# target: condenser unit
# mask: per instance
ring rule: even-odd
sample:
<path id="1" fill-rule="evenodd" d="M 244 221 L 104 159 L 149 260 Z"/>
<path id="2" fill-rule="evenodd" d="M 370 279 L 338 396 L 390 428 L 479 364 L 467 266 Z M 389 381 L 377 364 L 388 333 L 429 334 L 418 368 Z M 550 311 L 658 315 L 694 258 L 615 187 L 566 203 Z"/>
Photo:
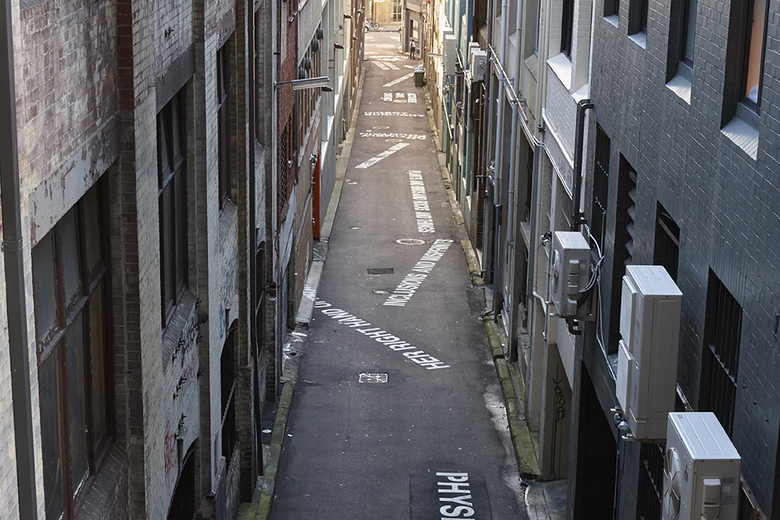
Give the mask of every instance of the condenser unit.
<path id="1" fill-rule="evenodd" d="M 445 33 L 444 37 L 443 56 L 443 67 L 445 75 L 456 75 L 457 53 L 457 38 L 451 33 Z"/>
<path id="2" fill-rule="evenodd" d="M 555 231 L 553 238 L 552 281 L 552 298 L 560 316 L 566 318 L 576 318 L 585 316 L 587 307 L 582 300 L 586 297 L 583 292 L 587 286 L 590 278 L 590 248 L 587 240 L 580 232 Z"/>
<path id="3" fill-rule="evenodd" d="M 622 408 L 634 438 L 638 440 L 663 440 L 666 434 L 667 413 L 674 410 L 681 303 L 682 294 L 663 266 L 626 266 L 626 273 L 623 280 L 620 327 L 624 352 L 618 359 L 617 389 Z"/>
<path id="4" fill-rule="evenodd" d="M 714 414 L 710 412 L 671 412 L 668 417 L 667 441 L 665 453 L 662 507 L 662 520 L 736 520 L 738 511 L 740 456 Z"/>
<path id="5" fill-rule="evenodd" d="M 480 49 L 480 48 L 478 43 L 472 42 L 469 46 L 469 73 L 473 82 L 484 81 L 487 70 L 487 51 Z"/>

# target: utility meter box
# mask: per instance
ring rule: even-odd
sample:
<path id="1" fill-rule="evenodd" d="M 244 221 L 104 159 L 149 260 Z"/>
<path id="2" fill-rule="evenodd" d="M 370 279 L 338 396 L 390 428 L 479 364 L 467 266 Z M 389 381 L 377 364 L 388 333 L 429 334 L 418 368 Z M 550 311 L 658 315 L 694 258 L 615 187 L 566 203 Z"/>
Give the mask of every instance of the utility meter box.
<path id="1" fill-rule="evenodd" d="M 480 49 L 478 44 L 471 44 L 469 47 L 469 72 L 471 77 L 471 81 L 476 82 L 485 80 L 487 69 L 487 51 Z"/>
<path id="2" fill-rule="evenodd" d="M 663 266 L 638 266 L 628 265 L 623 279 L 620 326 L 623 354 L 619 350 L 617 387 L 619 400 L 627 398 L 627 406 L 620 402 L 634 438 L 638 440 L 663 440 L 666 434 L 667 414 L 674 409 L 681 306 L 682 294 Z M 629 392 L 621 396 L 622 389 Z"/>
<path id="3" fill-rule="evenodd" d="M 443 70 L 445 75 L 456 75 L 457 53 L 457 38 L 451 33 L 445 33 L 444 37 L 443 54 Z"/>
<path id="4" fill-rule="evenodd" d="M 581 292 L 587 287 L 590 277 L 590 247 L 586 238 L 579 232 L 556 231 L 553 236 L 552 281 L 552 298 L 560 316 L 566 318 L 572 318 L 585 317 L 588 307 L 580 302 L 585 295 Z"/>
<path id="5" fill-rule="evenodd" d="M 668 417 L 667 441 L 665 453 L 662 510 L 662 520 L 737 520 L 740 485 L 739 475 L 741 457 L 714 414 L 710 412 L 671 412 Z"/>

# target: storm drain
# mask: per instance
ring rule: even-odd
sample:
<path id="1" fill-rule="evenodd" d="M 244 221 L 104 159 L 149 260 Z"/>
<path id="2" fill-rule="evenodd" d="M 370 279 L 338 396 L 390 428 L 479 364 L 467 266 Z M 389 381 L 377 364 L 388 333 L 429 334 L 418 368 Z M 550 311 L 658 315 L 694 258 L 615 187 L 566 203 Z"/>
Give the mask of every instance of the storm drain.
<path id="1" fill-rule="evenodd" d="M 382 268 L 367 268 L 367 274 L 372 275 L 394 274 L 394 268 L 384 267 Z"/>
<path id="2" fill-rule="evenodd" d="M 388 383 L 388 373 L 359 373 L 359 383 Z"/>
<path id="3" fill-rule="evenodd" d="M 420 239 L 408 238 L 402 238 L 404 239 L 400 239 L 396 240 L 397 243 L 403 245 L 424 245 L 425 241 Z"/>

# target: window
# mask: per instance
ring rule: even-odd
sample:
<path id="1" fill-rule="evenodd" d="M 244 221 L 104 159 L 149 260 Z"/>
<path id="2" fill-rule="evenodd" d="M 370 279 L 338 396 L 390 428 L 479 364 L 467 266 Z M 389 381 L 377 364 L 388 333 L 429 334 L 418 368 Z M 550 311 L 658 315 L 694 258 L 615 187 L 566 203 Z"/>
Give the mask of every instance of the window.
<path id="1" fill-rule="evenodd" d="M 742 75 L 743 79 L 742 94 L 746 103 L 757 111 L 760 106 L 764 58 L 769 4 L 767 0 L 753 0 L 748 2 L 747 31 L 747 37 L 745 43 L 745 51 Z"/>
<path id="2" fill-rule="evenodd" d="M 661 204 L 657 203 L 655 235 L 654 254 L 654 264 L 663 266 L 674 281 L 677 282 L 680 229 L 674 220 Z"/>
<path id="3" fill-rule="evenodd" d="M 731 436 L 736 396 L 736 382 L 740 345 L 742 308 L 714 273 L 710 269 L 709 274 L 705 318 L 701 400 L 700 411 L 712 411 L 718 418 L 725 430 Z"/>
<path id="4" fill-rule="evenodd" d="M 188 284 L 187 261 L 187 217 L 186 168 L 186 110 L 184 90 L 180 90 L 160 112 L 157 117 L 158 165 L 159 189 L 158 193 L 160 232 L 162 316 L 166 327 L 181 296 Z"/>
<path id="5" fill-rule="evenodd" d="M 647 32 L 649 0 L 631 0 L 629 5 L 628 28 L 628 33 L 629 35 Z"/>
<path id="6" fill-rule="evenodd" d="M 637 511 L 636 520 L 660 520 L 663 489 L 664 446 L 658 444 L 642 443 L 640 449 L 640 459 L 641 465 L 639 473 L 639 480 L 637 498 Z"/>
<path id="7" fill-rule="evenodd" d="M 392 0 L 392 22 L 402 22 L 402 17 L 401 0 Z"/>
<path id="8" fill-rule="evenodd" d="M 682 24 L 680 33 L 679 52 L 679 61 L 691 67 L 693 63 L 696 19 L 698 0 L 683 0 L 682 19 Z"/>
<path id="9" fill-rule="evenodd" d="M 109 308 L 107 268 L 105 260 L 100 188 L 96 185 L 77 203 L 33 249 L 33 283 L 37 341 L 41 420 L 41 427 L 46 519 L 73 518 L 95 473 L 111 437 L 110 391 L 111 383 L 109 346 L 104 308 Z"/>
<path id="10" fill-rule="evenodd" d="M 625 266 L 633 263 L 633 246 L 636 199 L 637 173 L 621 153 L 618 174 L 617 199 L 614 252 L 614 261 L 612 271 L 612 292 L 610 301 L 619 302 L 621 297 L 622 279 L 625 273 Z M 608 354 L 617 353 L 617 345 L 620 337 L 619 326 L 620 305 L 613 303 L 610 307 L 610 318 L 608 344 Z"/>
<path id="11" fill-rule="evenodd" d="M 619 0 L 604 0 L 604 17 L 615 16 L 619 16 L 619 4 L 620 4 Z"/>
<path id="12" fill-rule="evenodd" d="M 592 205 L 591 234 L 596 241 L 603 253 L 606 225 L 608 190 L 609 166 L 611 142 L 609 138 L 598 124 L 597 129 L 595 149 L 593 198 Z"/>
<path id="13" fill-rule="evenodd" d="M 572 46 L 573 22 L 574 12 L 574 0 L 562 0 L 562 14 L 561 37 L 560 52 L 571 58 Z"/>
<path id="14" fill-rule="evenodd" d="M 231 463 L 233 452 L 237 443 L 236 416 L 235 412 L 236 388 L 235 351 L 234 347 L 235 339 L 235 327 L 231 327 L 220 358 L 221 392 L 221 410 L 222 414 L 221 425 L 222 454 L 226 459 L 227 465 Z"/>
<path id="15" fill-rule="evenodd" d="M 230 198 L 231 186 L 230 163 L 230 138 L 229 115 L 229 88 L 230 84 L 229 67 L 229 44 L 232 38 L 217 51 L 216 60 L 216 85 L 218 132 L 218 178 L 220 205 L 221 208 Z"/>

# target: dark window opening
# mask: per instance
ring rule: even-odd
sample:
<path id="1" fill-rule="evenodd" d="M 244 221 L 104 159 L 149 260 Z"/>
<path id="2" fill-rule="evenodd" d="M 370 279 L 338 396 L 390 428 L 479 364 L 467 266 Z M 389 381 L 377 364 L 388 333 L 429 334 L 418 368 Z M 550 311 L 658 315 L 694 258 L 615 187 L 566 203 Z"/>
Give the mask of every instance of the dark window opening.
<path id="1" fill-rule="evenodd" d="M 233 452 L 237 443 L 237 435 L 235 406 L 237 382 L 236 377 L 235 340 L 235 327 L 231 326 L 220 360 L 221 390 L 221 410 L 222 414 L 221 427 L 222 454 L 226 459 L 227 464 L 231 463 Z"/>
<path id="2" fill-rule="evenodd" d="M 654 265 L 662 265 L 666 270 L 672 279 L 676 282 L 678 274 L 678 264 L 680 228 L 662 205 L 657 203 L 655 235 L 654 254 Z"/>
<path id="3" fill-rule="evenodd" d="M 661 507 L 663 492 L 663 481 L 664 447 L 657 444 L 641 443 L 640 456 L 641 466 L 639 472 L 639 483 L 637 501 L 637 520 L 661 520 Z"/>
<path id="4" fill-rule="evenodd" d="M 195 458 L 192 450 L 186 455 L 186 460 L 182 468 L 170 506 L 168 516 L 168 520 L 195 520 L 197 513 L 197 494 L 195 478 Z"/>
<path id="5" fill-rule="evenodd" d="M 106 249 L 102 188 L 99 180 L 33 249 L 33 284 L 36 320 L 41 423 L 41 433 L 46 519 L 74 518 L 113 437 L 111 357 L 109 338 L 110 321 L 105 310 L 111 308 L 107 277 Z"/>
<path id="6" fill-rule="evenodd" d="M 229 49 L 232 38 L 217 51 L 216 58 L 216 81 L 218 152 L 218 181 L 220 204 L 221 208 L 230 198 L 231 191 L 230 130 L 230 112 L 229 108 L 230 102 L 229 98 L 230 82 L 230 66 Z"/>
<path id="7" fill-rule="evenodd" d="M 714 412 L 727 433 L 731 435 L 734 415 L 736 395 L 736 381 L 739 358 L 742 312 L 742 308 L 711 269 L 709 273 L 705 321 L 701 400 L 700 410 Z"/>
<path id="8" fill-rule="evenodd" d="M 561 37 L 560 52 L 571 58 L 572 46 L 573 22 L 574 14 L 574 0 L 562 0 L 562 14 Z"/>
<path id="9" fill-rule="evenodd" d="M 159 188 L 158 195 L 159 207 L 161 286 L 163 323 L 166 327 L 181 296 L 188 284 L 187 261 L 187 204 L 186 181 L 186 108 L 184 90 L 181 90 L 160 112 L 157 117 Z"/>
<path id="10" fill-rule="evenodd" d="M 620 155 L 618 178 L 614 254 L 614 261 L 612 271 L 612 287 L 611 302 L 619 302 L 621 297 L 622 279 L 625 273 L 625 266 L 633 263 L 633 249 L 634 227 L 636 208 L 636 193 L 637 173 L 624 157 Z M 617 345 L 620 338 L 619 327 L 620 304 L 611 304 L 610 309 L 610 318 L 608 348 L 610 354 L 617 352 Z"/>
<path id="11" fill-rule="evenodd" d="M 598 244 L 603 254 L 606 226 L 606 221 L 608 204 L 609 178 L 609 167 L 611 143 L 610 139 L 599 125 L 597 125 L 594 164 L 594 176 L 593 197 L 591 225 L 591 234 Z"/>

